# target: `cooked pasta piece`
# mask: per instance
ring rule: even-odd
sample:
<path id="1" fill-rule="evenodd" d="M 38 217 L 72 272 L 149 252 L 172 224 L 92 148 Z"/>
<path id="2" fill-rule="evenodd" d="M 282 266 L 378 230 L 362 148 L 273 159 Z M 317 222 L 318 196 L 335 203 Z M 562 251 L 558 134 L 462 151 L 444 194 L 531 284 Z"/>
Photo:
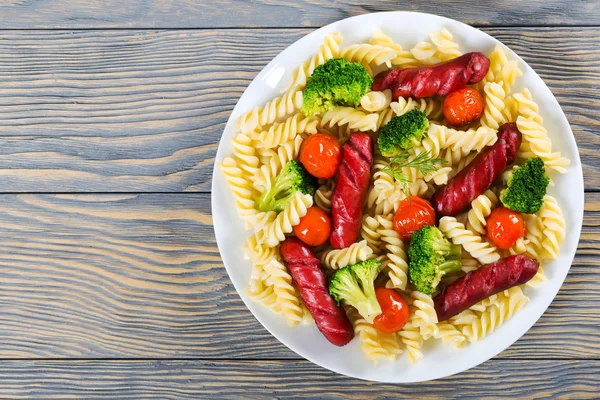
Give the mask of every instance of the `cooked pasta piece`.
<path id="1" fill-rule="evenodd" d="M 422 152 L 428 152 L 432 158 L 436 158 L 440 157 L 441 151 L 446 145 L 446 133 L 448 128 L 444 126 L 433 122 L 429 124 L 427 135 L 422 141 L 421 145 L 415 148 L 414 153 L 418 154 Z"/>
<path id="2" fill-rule="evenodd" d="M 327 213 L 331 213 L 332 200 L 333 192 L 333 181 L 329 184 L 321 185 L 316 191 L 314 197 L 314 203 L 320 208 Z"/>
<path id="3" fill-rule="evenodd" d="M 442 61 L 447 61 L 453 59 L 462 55 L 458 43 L 454 42 L 452 34 L 445 28 L 444 28 L 439 31 L 430 34 L 430 38 L 433 43 L 437 48 L 437 54 Z"/>
<path id="4" fill-rule="evenodd" d="M 405 246 L 398 234 L 393 228 L 393 213 L 386 216 L 378 215 L 376 218 L 379 225 L 378 230 L 386 252 L 385 254 L 388 261 L 384 262 L 384 271 L 388 273 L 390 287 L 405 290 L 408 282 L 408 258 L 406 252 Z"/>
<path id="5" fill-rule="evenodd" d="M 322 265 L 323 265 L 330 269 L 336 270 L 372 258 L 373 250 L 368 245 L 366 239 L 352 244 L 348 248 L 338 249 L 332 249 L 324 252 L 321 258 Z"/>
<path id="6" fill-rule="evenodd" d="M 281 307 L 277 300 L 277 296 L 274 291 L 273 286 L 267 283 L 266 280 L 268 276 L 264 269 L 264 265 L 260 264 L 254 264 L 252 270 L 250 282 L 246 290 L 251 299 L 268 308 L 275 313 L 281 313 Z"/>
<path id="7" fill-rule="evenodd" d="M 472 151 L 481 151 L 484 147 L 489 146 L 495 143 L 497 139 L 497 131 L 493 129 L 483 126 L 476 129 L 472 128 L 466 131 L 461 131 L 449 128 L 446 132 L 446 140 L 444 144 L 444 148 L 450 148 L 454 151 L 460 151 L 461 159 Z"/>
<path id="8" fill-rule="evenodd" d="M 354 328 L 354 332 L 359 337 L 361 350 L 365 355 L 366 359 L 372 361 L 376 364 L 380 361 L 387 360 L 396 360 L 402 351 L 398 342 L 396 335 L 382 332 L 373 327 L 373 325 L 367 322 L 353 307 L 345 306 L 346 312 Z"/>
<path id="9" fill-rule="evenodd" d="M 392 93 L 390 89 L 387 89 L 383 91 L 372 91 L 363 96 L 360 103 L 363 109 L 369 112 L 374 112 L 381 111 L 385 109 L 390 105 L 392 97 Z"/>
<path id="10" fill-rule="evenodd" d="M 482 264 L 489 264 L 497 261 L 500 259 L 500 255 L 497 250 L 496 247 L 486 241 L 478 234 L 470 230 L 466 229 L 465 225 L 457 221 L 456 217 L 450 217 L 446 216 L 441 218 L 439 222 L 439 228 L 455 245 L 462 245 L 463 248 Z"/>
<path id="11" fill-rule="evenodd" d="M 317 126 L 319 122 L 317 118 L 306 118 L 300 113 L 296 113 L 283 122 L 274 124 L 267 130 L 263 131 L 257 135 L 258 141 L 266 148 L 273 148 L 295 139 L 301 133 L 313 134 L 317 132 Z"/>
<path id="12" fill-rule="evenodd" d="M 379 117 L 378 113 L 366 114 L 351 107 L 336 107 L 328 111 L 323 116 L 321 122 L 323 126 L 329 125 L 329 127 L 333 127 L 335 125 L 344 125 L 348 124 L 348 128 L 360 131 L 373 131 L 377 129 L 377 124 Z"/>
<path id="13" fill-rule="evenodd" d="M 364 44 L 355 44 L 341 49 L 340 57 L 352 62 L 359 62 L 372 76 L 372 67 L 382 65 L 391 66 L 391 60 L 396 57 L 396 52 L 391 48 L 378 45 Z"/>
<path id="14" fill-rule="evenodd" d="M 397 66 L 404 68 L 417 66 L 418 62 L 412 55 L 409 51 L 403 50 L 401 46 L 393 41 L 393 40 L 380 29 L 376 29 L 373 33 L 371 38 L 368 43 L 372 45 L 377 45 L 392 49 L 395 53 L 395 57 L 392 59 L 390 61 L 392 65 Z"/>
<path id="15" fill-rule="evenodd" d="M 466 336 L 461 333 L 453 324 L 446 322 L 442 322 L 437 325 L 437 330 L 435 334 L 434 333 L 434 338 L 441 339 L 443 344 L 452 344 L 455 349 L 462 347 L 467 344 L 468 341 Z"/>
<path id="16" fill-rule="evenodd" d="M 290 84 L 287 89 L 297 86 L 298 87 L 304 87 L 308 80 L 308 78 L 317 67 L 323 64 L 328 60 L 334 58 L 338 58 L 340 55 L 340 46 L 343 40 L 343 35 L 339 32 L 330 32 L 325 35 L 323 44 L 320 47 L 318 52 L 310 59 L 302 63 L 292 74 L 292 79 Z"/>
<path id="17" fill-rule="evenodd" d="M 387 108 L 378 113 L 378 120 L 376 124 L 376 128 L 375 130 L 377 131 L 387 124 L 395 115 L 394 111 L 390 108 Z M 376 148 L 376 152 L 378 153 L 379 152 L 378 148 Z"/>
<path id="18" fill-rule="evenodd" d="M 369 215 L 365 215 L 362 221 L 360 233 L 360 237 L 366 241 L 368 246 L 372 249 L 374 254 L 379 253 L 383 245 L 381 238 L 381 233 L 378 229 L 380 225 L 377 219 Z"/>
<path id="19" fill-rule="evenodd" d="M 292 232 L 294 226 L 298 224 L 301 218 L 307 213 L 307 209 L 313 205 L 313 197 L 309 194 L 305 195 L 298 191 L 296 194 L 285 207 L 283 211 L 274 216 L 264 224 L 264 235 L 261 243 L 265 243 L 268 247 L 276 247 L 281 241 L 285 240 L 285 234 L 288 234 Z"/>
<path id="20" fill-rule="evenodd" d="M 438 321 L 432 298 L 428 295 L 417 291 L 413 291 L 409 294 L 413 299 L 414 311 L 415 315 L 412 321 L 414 325 L 419 327 L 423 339 L 426 340 L 437 335 L 438 333 L 438 329 L 437 325 Z"/>
<path id="21" fill-rule="evenodd" d="M 476 232 L 484 236 L 486 232 L 486 219 L 491 213 L 492 209 L 496 207 L 499 203 L 499 198 L 490 190 L 488 190 L 471 202 L 471 208 L 468 212 L 468 219 L 467 228 Z"/>
<path id="22" fill-rule="evenodd" d="M 501 85 L 495 82 L 487 82 L 484 87 L 484 93 L 485 105 L 483 114 L 480 119 L 481 125 L 497 130 L 505 121 L 504 116 L 502 112 L 505 106 L 504 99 L 505 101 L 505 91 Z"/>
<path id="23" fill-rule="evenodd" d="M 426 41 L 421 41 L 414 46 L 410 51 L 414 58 L 423 64 L 428 65 L 432 65 L 440 63 L 442 60 L 438 53 L 438 49 L 433 43 Z"/>
<path id="24" fill-rule="evenodd" d="M 555 198 L 549 195 L 546 195 L 542 206 L 538 213 L 542 220 L 544 238 L 542 242 L 542 247 L 543 251 L 542 256 L 543 259 L 557 259 L 559 256 L 559 251 L 561 243 L 565 235 L 565 221 L 560 208 Z"/>
<path id="25" fill-rule="evenodd" d="M 287 141 L 277 148 L 277 152 L 272 151 L 270 159 L 268 158 L 256 173 L 253 178 L 254 186 L 257 191 L 262 192 L 269 190 L 272 186 L 277 177 L 287 163 L 298 156 L 303 139 L 300 135 Z"/>
<path id="26" fill-rule="evenodd" d="M 440 117 L 443 110 L 441 101 L 435 98 L 419 99 L 411 99 L 413 98 L 405 99 L 401 97 L 395 101 L 390 103 L 391 108 L 397 116 L 403 115 L 415 108 L 417 108 L 426 114 L 428 118 L 434 120 Z"/>
<path id="27" fill-rule="evenodd" d="M 269 263 L 272 259 L 276 258 L 279 252 L 277 247 L 267 247 L 264 243 L 260 243 L 260 238 L 263 232 L 259 232 L 249 237 L 244 248 L 248 257 L 253 263 L 258 264 L 265 265 Z"/>
<path id="28" fill-rule="evenodd" d="M 242 133 L 235 136 L 232 142 L 233 146 L 233 155 L 237 160 L 238 165 L 247 175 L 252 176 L 255 174 L 259 167 L 259 159 L 256 150 L 256 143 L 252 140 L 250 136 Z"/>
<path id="29" fill-rule="evenodd" d="M 302 322 L 303 316 L 303 312 L 300 306 L 301 301 L 298 291 L 292 284 L 292 278 L 287 269 L 280 260 L 273 258 L 264 268 L 269 275 L 267 281 L 273 286 L 273 290 L 277 298 L 277 301 L 283 315 L 286 319 L 288 326 L 295 326 Z"/>
<path id="30" fill-rule="evenodd" d="M 274 99 L 268 102 L 262 107 L 258 107 L 240 116 L 236 122 L 236 129 L 245 134 L 260 130 L 264 126 L 273 123 L 276 119 L 285 118 L 301 108 L 303 100 L 303 93 L 300 87 L 294 86 L 287 91 L 283 96 Z"/>
<path id="31" fill-rule="evenodd" d="M 541 261 L 542 257 L 541 256 L 543 247 L 544 231 L 544 226 L 541 216 L 534 214 L 522 214 L 526 225 L 526 236 L 525 238 L 527 242 L 526 249 L 526 254 L 531 257 Z"/>

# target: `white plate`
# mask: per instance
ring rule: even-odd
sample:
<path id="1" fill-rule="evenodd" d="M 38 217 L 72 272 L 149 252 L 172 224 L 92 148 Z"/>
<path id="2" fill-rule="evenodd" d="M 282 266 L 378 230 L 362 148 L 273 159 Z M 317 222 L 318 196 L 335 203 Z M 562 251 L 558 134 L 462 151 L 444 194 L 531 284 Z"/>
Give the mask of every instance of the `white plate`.
<path id="1" fill-rule="evenodd" d="M 245 290 L 251 271 L 251 263 L 244 258 L 241 248 L 250 232 L 245 232 L 242 220 L 237 215 L 232 194 L 220 170 L 215 166 L 212 185 L 212 208 L 216 238 L 227 271 L 236 289 L 250 310 L 268 331 L 289 348 L 305 358 L 323 367 L 342 374 L 367 380 L 398 383 L 423 381 L 445 377 L 465 370 L 484 362 L 504 350 L 522 336 L 541 316 L 555 297 L 568 272 L 576 251 L 582 224 L 584 195 L 582 170 L 575 140 L 567 120 L 556 99 L 542 80 L 524 61 L 511 51 L 509 57 L 518 61 L 524 73 L 513 89 L 529 88 L 538 104 L 553 143 L 553 147 L 572 161 L 566 174 L 553 176 L 556 185 L 548 190 L 556 197 L 563 211 L 567 226 L 567 235 L 562 245 L 559 259 L 543 267 L 549 281 L 538 289 L 526 291 L 531 300 L 527 306 L 482 341 L 458 351 L 436 340 L 427 341 L 424 347 L 424 359 L 414 366 L 409 363 L 404 353 L 397 362 L 380 362 L 376 367 L 364 358 L 357 339 L 341 348 L 331 345 L 321 334 L 314 325 L 289 328 L 282 317 L 274 314 L 247 297 Z M 409 12 L 389 12 L 363 15 L 342 20 L 324 27 L 304 37 L 284 50 L 261 71 L 241 97 L 227 124 L 216 157 L 217 163 L 231 153 L 236 118 L 243 113 L 279 95 L 289 81 L 291 72 L 303 61 L 311 57 L 318 49 L 326 33 L 333 31 L 342 31 L 345 45 L 366 42 L 375 28 L 380 28 L 405 48 L 410 48 L 419 41 L 428 38 L 428 34 L 445 27 L 451 31 L 463 52 L 478 51 L 488 55 L 499 41 L 475 28 L 453 20 L 428 14 Z"/>

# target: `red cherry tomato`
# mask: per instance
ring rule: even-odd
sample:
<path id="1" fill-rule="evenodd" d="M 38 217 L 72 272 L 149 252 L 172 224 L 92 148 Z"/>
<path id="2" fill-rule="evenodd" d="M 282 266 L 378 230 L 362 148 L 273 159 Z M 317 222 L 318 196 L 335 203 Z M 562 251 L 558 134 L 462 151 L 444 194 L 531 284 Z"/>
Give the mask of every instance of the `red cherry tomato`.
<path id="1" fill-rule="evenodd" d="M 299 160 L 310 174 L 321 179 L 328 179 L 333 177 L 337 172 L 342 157 L 341 146 L 337 139 L 328 134 L 322 133 L 318 133 L 310 136 L 304 140 L 301 146 L 299 156 Z"/>
<path id="2" fill-rule="evenodd" d="M 443 107 L 443 113 L 448 123 L 454 126 L 460 127 L 476 120 L 480 118 L 484 110 L 485 103 L 483 98 L 477 90 L 470 88 L 465 88 L 453 92 L 447 95 L 444 100 Z"/>
<path id="3" fill-rule="evenodd" d="M 326 242 L 331 234 L 332 227 L 331 217 L 318 207 L 314 206 L 308 209 L 306 215 L 300 219 L 300 223 L 293 228 L 294 232 L 299 239 L 310 246 L 317 246 Z"/>
<path id="4" fill-rule="evenodd" d="M 487 236 L 491 243 L 500 249 L 507 250 L 520 238 L 526 235 L 526 228 L 523 218 L 520 213 L 516 212 L 505 207 L 500 207 L 493 210 L 486 220 L 487 230 Z"/>
<path id="5" fill-rule="evenodd" d="M 399 331 L 406 323 L 409 317 L 409 306 L 397 291 L 383 287 L 378 287 L 375 292 L 378 302 L 381 306 L 382 312 L 380 315 L 376 316 L 373 322 L 374 327 L 382 332 L 393 333 Z"/>
<path id="6" fill-rule="evenodd" d="M 435 211 L 428 201 L 416 196 L 411 196 L 410 201 L 406 199 L 401 202 L 395 215 L 393 221 L 395 231 L 399 234 L 400 238 L 404 240 L 410 239 L 412 233 L 418 230 L 424 226 L 431 226 L 435 225 Z"/>

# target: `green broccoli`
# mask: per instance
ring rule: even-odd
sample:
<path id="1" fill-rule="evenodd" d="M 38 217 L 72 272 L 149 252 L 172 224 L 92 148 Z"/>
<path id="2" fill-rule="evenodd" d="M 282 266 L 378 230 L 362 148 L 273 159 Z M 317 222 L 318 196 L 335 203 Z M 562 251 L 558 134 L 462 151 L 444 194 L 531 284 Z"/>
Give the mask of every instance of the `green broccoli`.
<path id="1" fill-rule="evenodd" d="M 381 154 L 388 157 L 392 157 L 398 154 L 403 150 L 407 150 L 419 145 L 422 140 L 428 131 L 429 123 L 425 113 L 416 108 L 400 116 L 393 117 L 381 130 L 378 139 L 378 146 Z"/>
<path id="2" fill-rule="evenodd" d="M 275 211 L 279 212 L 283 210 L 286 205 L 298 191 L 304 194 L 313 194 L 316 188 L 316 179 L 310 175 L 298 160 L 291 160 L 284 167 L 277 177 L 274 185 L 260 196 L 256 202 L 257 209 L 261 211 Z"/>
<path id="3" fill-rule="evenodd" d="M 543 201 L 549 182 L 549 178 L 545 175 L 544 162 L 539 158 L 531 158 L 513 172 L 508 180 L 506 189 L 501 193 L 500 200 L 505 207 L 517 212 L 531 214 L 536 213 L 541 208 Z"/>
<path id="4" fill-rule="evenodd" d="M 411 239 L 408 252 L 409 258 L 409 278 L 412 285 L 419 291 L 423 293 L 430 294 L 434 293 L 442 277 L 446 274 L 461 270 L 461 247 L 453 244 L 449 241 L 437 227 L 433 226 L 425 226 L 413 233 Z"/>
<path id="5" fill-rule="evenodd" d="M 360 103 L 360 99 L 370 90 L 373 80 L 365 69 L 360 63 L 347 61 L 342 58 L 329 59 L 325 64 L 323 64 L 317 67 L 309 78 L 303 96 L 302 113 L 307 116 L 311 116 L 323 113 L 337 106 L 345 106 L 356 107 Z"/>
<path id="6" fill-rule="evenodd" d="M 374 318 L 382 312 L 375 293 L 374 282 L 380 271 L 380 262 L 376 260 L 366 260 L 353 265 L 342 268 L 335 273 L 332 278 L 329 285 L 329 292 L 334 299 L 338 304 L 342 303 L 355 307 L 361 316 L 371 324 Z"/>

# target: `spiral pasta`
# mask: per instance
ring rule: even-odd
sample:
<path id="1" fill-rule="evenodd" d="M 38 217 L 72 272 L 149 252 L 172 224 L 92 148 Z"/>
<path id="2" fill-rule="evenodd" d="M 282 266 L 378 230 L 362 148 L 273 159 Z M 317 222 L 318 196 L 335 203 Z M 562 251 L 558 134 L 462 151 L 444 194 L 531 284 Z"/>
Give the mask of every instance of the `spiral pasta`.
<path id="1" fill-rule="evenodd" d="M 281 96 L 274 99 L 268 102 L 262 107 L 258 107 L 240 116 L 236 122 L 236 129 L 244 134 L 248 134 L 274 122 L 277 118 L 285 118 L 301 108 L 303 100 L 303 93 L 300 87 L 294 86 Z"/>
<path id="2" fill-rule="evenodd" d="M 446 133 L 448 128 L 442 125 L 435 123 L 430 123 L 428 129 L 427 136 L 422 140 L 421 145 L 415 148 L 414 153 L 418 154 L 422 152 L 429 152 L 430 156 L 434 158 L 440 157 L 441 151 L 446 145 Z"/>
<path id="3" fill-rule="evenodd" d="M 355 333 L 359 338 L 361 351 L 365 354 L 365 358 L 376 363 L 380 361 L 387 360 L 396 360 L 402 351 L 398 342 L 395 334 L 384 333 L 374 328 L 372 324 L 367 322 L 353 307 L 345 306 L 345 310 L 354 328 Z"/>
<path id="4" fill-rule="evenodd" d="M 263 228 L 264 232 L 264 236 L 261 243 L 265 243 L 266 246 L 273 247 L 277 246 L 281 241 L 285 240 L 285 234 L 288 234 L 292 232 L 294 226 L 298 224 L 301 218 L 307 213 L 307 209 L 313 205 L 313 197 L 309 194 L 305 195 L 299 192 L 298 191 L 295 195 L 285 207 L 283 211 L 278 214 L 265 223 Z"/>
<path id="5" fill-rule="evenodd" d="M 327 213 L 331 213 L 333 189 L 330 185 L 321 185 L 316 191 L 314 197 L 314 203 L 320 208 Z"/>
<path id="6" fill-rule="evenodd" d="M 468 341 L 466 336 L 461 333 L 452 323 L 442 322 L 437 325 L 437 330 L 433 336 L 437 339 L 441 339 L 443 344 L 452 344 L 455 349 L 462 347 L 467 344 Z"/>
<path id="7" fill-rule="evenodd" d="M 386 252 L 385 254 L 388 261 L 384 263 L 384 269 L 388 274 L 390 286 L 401 290 L 406 290 L 408 279 L 408 259 L 405 247 L 397 232 L 393 228 L 393 214 L 385 216 L 379 215 L 376 218 L 379 225 L 377 233 L 379 233 Z"/>
<path id="8" fill-rule="evenodd" d="M 398 117 L 399 116 L 403 115 L 415 108 L 417 108 L 426 114 L 428 118 L 433 119 L 439 118 L 443 111 L 442 104 L 440 101 L 434 98 L 420 99 L 411 99 L 413 98 L 405 99 L 401 97 L 395 101 L 390 103 L 390 107 Z"/>
<path id="9" fill-rule="evenodd" d="M 538 213 L 542 220 L 544 238 L 542 242 L 542 247 L 543 251 L 542 256 L 543 259 L 558 259 L 559 253 L 560 245 L 565 235 L 565 221 L 563 217 L 562 212 L 555 198 L 547 194 L 544 198 L 543 204 Z"/>
<path id="10" fill-rule="evenodd" d="M 363 218 L 361 226 L 360 235 L 361 238 L 366 241 L 367 245 L 372 249 L 374 253 L 378 253 L 383 246 L 383 243 L 381 239 L 381 234 L 378 229 L 380 225 L 377 219 L 366 214 Z"/>
<path id="11" fill-rule="evenodd" d="M 461 56 L 462 54 L 459 49 L 459 44 L 453 41 L 453 36 L 445 27 L 439 31 L 430 34 L 430 38 L 433 43 L 437 48 L 437 55 L 440 57 L 441 61 L 447 61 L 454 58 Z"/>
<path id="12" fill-rule="evenodd" d="M 253 177 L 253 185 L 259 192 L 263 192 L 271 188 L 277 177 L 287 163 L 298 156 L 303 139 L 301 136 L 297 136 L 293 139 L 291 139 L 277 148 L 277 152 L 272 151 L 271 155 L 268 159 L 265 159 L 263 164 Z"/>
<path id="13" fill-rule="evenodd" d="M 268 149 L 276 147 L 296 138 L 301 133 L 313 134 L 317 132 L 317 126 L 319 122 L 317 118 L 306 118 L 300 113 L 296 113 L 283 122 L 274 124 L 267 130 L 263 131 L 257 135 L 258 139 L 263 146 Z"/>
<path id="14" fill-rule="evenodd" d="M 493 82 L 489 82 L 484 85 L 485 101 L 485 105 L 483 114 L 480 120 L 481 125 L 497 130 L 505 121 L 504 116 L 502 112 L 505 106 L 504 102 L 505 98 L 505 91 L 500 84 Z"/>
<path id="15" fill-rule="evenodd" d="M 297 86 L 298 87 L 304 87 L 308 80 L 308 78 L 319 65 L 324 64 L 327 60 L 340 57 L 340 46 L 343 40 L 343 35 L 339 32 L 330 32 L 325 35 L 323 44 L 320 47 L 318 52 L 310 59 L 302 63 L 297 69 L 293 71 L 291 82 L 287 89 Z"/>
<path id="16" fill-rule="evenodd" d="M 386 65 L 391 67 L 391 60 L 396 57 L 396 52 L 391 48 L 378 45 L 364 44 L 355 44 L 341 49 L 340 56 L 348 61 L 355 62 L 359 62 L 372 76 L 372 66 Z"/>
<path id="17" fill-rule="evenodd" d="M 410 51 L 414 58 L 424 65 L 432 65 L 440 63 L 442 60 L 438 53 L 438 49 L 433 43 L 426 41 L 421 41 L 414 46 Z"/>
<path id="18" fill-rule="evenodd" d="M 444 148 L 449 148 L 455 151 L 459 151 L 462 159 L 464 157 L 472 151 L 481 151 L 484 147 L 489 146 L 495 143 L 497 139 L 497 131 L 493 129 L 483 126 L 476 129 L 473 128 L 466 131 L 460 131 L 448 128 L 446 132 L 446 140 L 444 144 Z"/>
<path id="19" fill-rule="evenodd" d="M 465 225 L 457 221 L 456 218 L 447 216 L 441 218 L 439 224 L 439 228 L 455 245 L 462 245 L 463 248 L 482 264 L 489 264 L 497 261 L 500 259 L 500 255 L 497 251 L 496 247 L 486 241 L 484 241 L 480 235 L 465 228 Z"/>
<path id="20" fill-rule="evenodd" d="M 468 212 L 468 219 L 467 228 L 483 235 L 486 233 L 486 219 L 491 213 L 492 209 L 498 205 L 499 201 L 498 197 L 490 190 L 487 190 L 486 192 L 480 195 L 474 200 L 471 203 L 471 208 Z"/>
<path id="21" fill-rule="evenodd" d="M 387 89 L 383 91 L 373 91 L 369 92 L 362 97 L 360 103 L 362 107 L 365 111 L 372 112 L 381 111 L 385 109 L 390 105 L 392 97 L 392 93 L 390 89 Z"/>
<path id="22" fill-rule="evenodd" d="M 246 291 L 250 298 L 254 301 L 266 307 L 275 313 L 281 313 L 281 308 L 277 300 L 277 296 L 274 291 L 273 286 L 267 283 L 266 280 L 268 276 L 264 269 L 264 265 L 260 264 L 254 264 L 252 270 L 250 281 Z"/>
<path id="23" fill-rule="evenodd" d="M 346 248 L 329 250 L 323 253 L 321 260 L 323 265 L 330 269 L 336 270 L 369 259 L 373 254 L 373 250 L 368 245 L 366 239 L 352 244 Z"/>
<path id="24" fill-rule="evenodd" d="M 395 57 L 390 60 L 391 64 L 395 66 L 399 66 L 403 68 L 418 66 L 418 62 L 412 55 L 409 51 L 403 50 L 401 46 L 393 41 L 393 40 L 380 29 L 376 29 L 373 33 L 371 38 L 368 43 L 372 45 L 377 45 L 392 49 L 395 53 Z"/>
<path id="25" fill-rule="evenodd" d="M 329 125 L 329 127 L 333 127 L 335 125 L 344 125 L 348 124 L 348 128 L 362 131 L 373 131 L 377 129 L 377 124 L 379 117 L 379 115 L 375 113 L 369 114 L 364 113 L 351 107 L 335 107 L 324 114 L 321 120 L 321 124 L 324 126 Z"/>
<path id="26" fill-rule="evenodd" d="M 300 297 L 296 289 L 292 284 L 292 278 L 287 269 L 278 259 L 272 259 L 264 268 L 269 275 L 267 281 L 273 286 L 273 290 L 276 296 L 281 312 L 286 319 L 288 326 L 297 326 L 303 319 L 303 312 L 300 306 Z"/>
<path id="27" fill-rule="evenodd" d="M 261 238 L 262 232 L 250 236 L 247 241 L 244 247 L 246 253 L 250 259 L 254 264 L 266 265 L 273 259 L 277 257 L 278 253 L 278 247 L 269 247 L 262 243 L 261 242 Z"/>
<path id="28" fill-rule="evenodd" d="M 426 340 L 434 336 L 438 335 L 438 326 L 437 328 L 438 319 L 431 296 L 417 291 L 412 291 L 410 295 L 413 299 L 412 303 L 415 309 L 414 312 L 413 324 L 419 327 L 420 332 L 424 340 Z"/>

